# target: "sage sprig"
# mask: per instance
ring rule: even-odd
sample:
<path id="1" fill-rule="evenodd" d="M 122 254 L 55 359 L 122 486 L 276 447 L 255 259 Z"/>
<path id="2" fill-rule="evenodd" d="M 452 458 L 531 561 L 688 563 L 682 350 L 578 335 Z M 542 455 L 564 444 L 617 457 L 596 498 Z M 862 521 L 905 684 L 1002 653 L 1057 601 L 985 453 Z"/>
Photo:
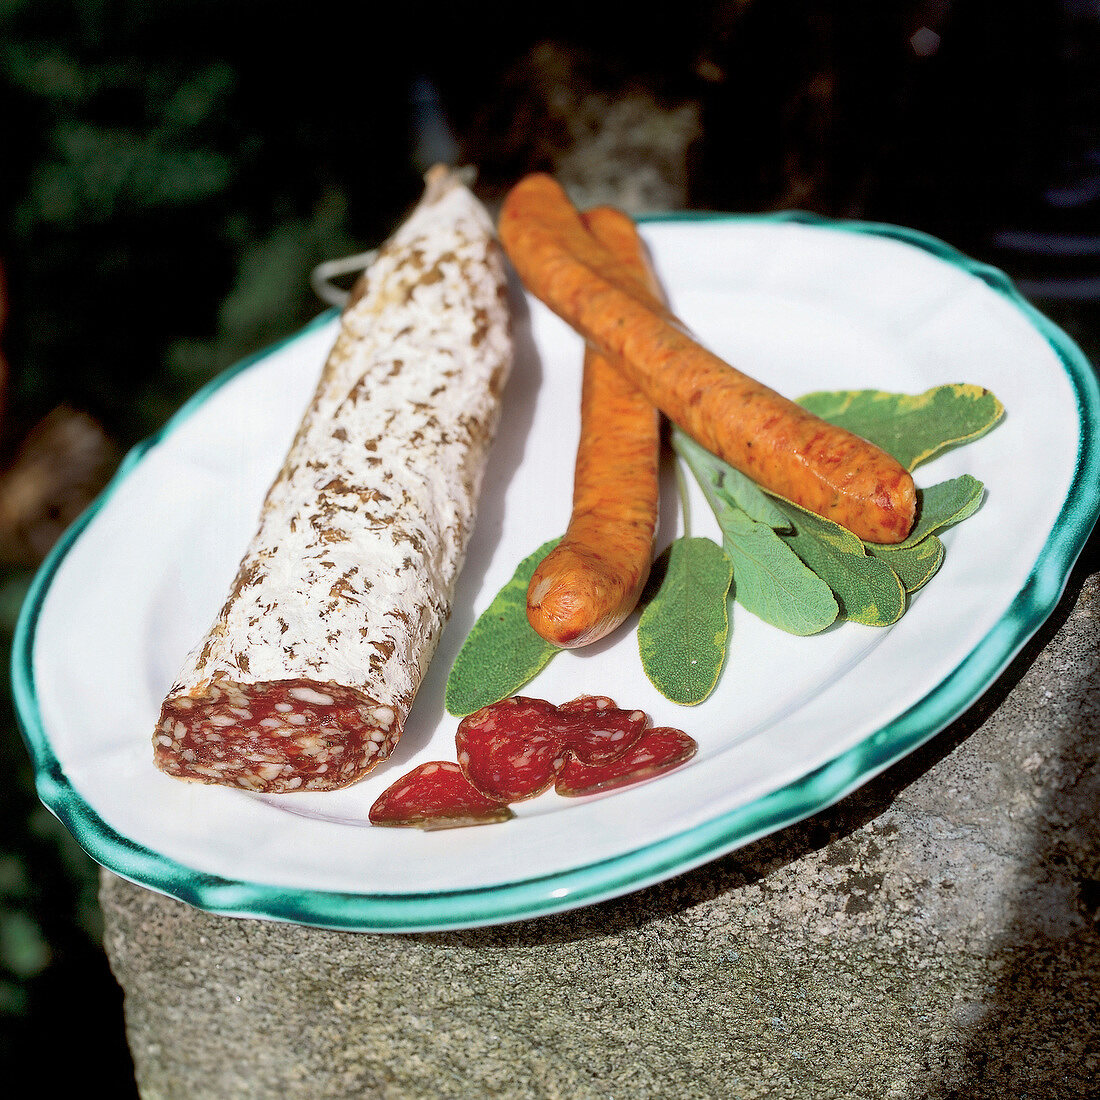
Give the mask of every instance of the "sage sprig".
<path id="1" fill-rule="evenodd" d="M 928 535 L 918 543 L 905 547 L 866 544 L 866 549 L 871 556 L 882 560 L 898 577 L 904 586 L 908 596 L 925 585 L 939 569 L 945 556 L 945 548 L 940 539 L 934 535 Z"/>
<path id="2" fill-rule="evenodd" d="M 863 437 L 893 456 L 910 471 L 949 449 L 979 438 L 998 424 L 1006 412 L 1001 402 L 986 388 L 969 384 L 949 384 L 934 387 L 920 394 L 893 393 L 874 390 L 823 391 L 808 394 L 798 399 L 798 403 L 821 418 Z"/>
<path id="3" fill-rule="evenodd" d="M 786 517 L 767 494 L 750 478 L 721 460 L 680 429 L 674 428 L 671 434 L 671 444 L 674 450 L 686 463 L 699 483 L 705 497 L 721 523 L 721 512 L 727 506 L 735 507 L 756 521 L 778 530 L 786 525 Z"/>
<path id="4" fill-rule="evenodd" d="M 934 533 L 967 518 L 980 506 L 984 491 L 982 483 L 968 474 L 918 491 L 918 517 L 907 540 L 893 547 L 866 543 L 844 528 L 762 489 L 678 429 L 672 431 L 673 448 L 695 475 L 723 533 L 723 545 L 734 564 L 734 594 L 738 602 L 772 625 L 795 634 L 813 633 L 840 619 L 875 626 L 889 626 L 905 613 L 909 596 L 927 583 L 944 562 L 944 546 Z M 802 397 L 799 402 L 816 414 L 873 441 L 911 469 L 954 447 L 985 434 L 1004 418 L 1004 407 L 992 393 L 978 386 L 958 384 L 935 387 L 920 395 L 896 394 L 870 390 L 822 392 Z M 778 543 L 805 567 L 802 573 L 774 547 Z M 819 586 L 824 586 L 837 607 L 831 613 Z"/>
<path id="5" fill-rule="evenodd" d="M 981 505 L 985 491 L 979 480 L 967 474 L 918 490 L 918 516 L 909 538 L 897 545 L 866 544 L 848 530 L 765 490 L 675 428 L 671 434 L 673 449 L 695 477 L 722 533 L 722 545 L 688 533 L 687 495 L 681 483 L 685 532 L 658 558 L 642 601 L 636 636 L 643 669 L 656 688 L 677 704 L 695 705 L 711 695 L 724 667 L 730 635 L 730 598 L 781 630 L 800 635 L 814 634 L 841 620 L 886 627 L 905 614 L 909 597 L 930 581 L 945 559 L 939 532 L 970 517 Z M 943 385 L 915 395 L 866 390 L 819 392 L 799 399 L 807 409 L 879 445 L 911 470 L 949 449 L 979 438 L 997 425 L 1006 414 L 999 400 L 982 386 Z M 512 694 L 537 675 L 559 650 L 536 634 L 526 618 L 526 590 L 535 567 L 560 540 L 554 538 L 529 555 L 475 623 L 452 668 L 446 687 L 447 711 L 460 716 Z"/>
<path id="6" fill-rule="evenodd" d="M 828 627 L 838 616 L 838 605 L 828 585 L 799 558 L 776 533 L 776 528 L 789 529 L 788 520 L 773 500 L 749 479 L 710 453 L 679 429 L 672 430 L 672 445 L 694 474 L 723 534 L 723 548 L 731 561 L 733 572 L 732 594 L 737 602 L 764 620 L 792 634 L 810 635 Z"/>
<path id="7" fill-rule="evenodd" d="M 839 603 L 839 617 L 869 626 L 887 626 L 898 620 L 905 611 L 906 593 L 904 584 L 888 563 L 867 553 L 866 544 L 850 531 L 790 502 L 777 500 L 778 505 L 791 521 L 791 530 L 778 535 L 831 590 Z"/>

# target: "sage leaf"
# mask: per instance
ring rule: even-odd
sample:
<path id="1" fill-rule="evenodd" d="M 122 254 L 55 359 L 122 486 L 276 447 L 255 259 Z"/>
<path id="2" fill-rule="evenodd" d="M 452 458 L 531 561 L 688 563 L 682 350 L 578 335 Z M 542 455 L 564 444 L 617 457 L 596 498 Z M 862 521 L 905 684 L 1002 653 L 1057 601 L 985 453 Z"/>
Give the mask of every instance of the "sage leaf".
<path id="1" fill-rule="evenodd" d="M 944 558 L 944 544 L 934 535 L 929 535 L 915 544 L 897 547 L 867 543 L 867 553 L 886 563 L 899 578 L 909 595 L 917 591 L 933 577 L 940 567 Z"/>
<path id="2" fill-rule="evenodd" d="M 790 529 L 790 522 L 786 514 L 752 482 L 681 433 L 680 452 L 696 477 L 723 533 L 723 546 L 733 565 L 733 590 L 736 601 L 763 620 L 791 633 L 805 635 L 819 632 L 836 620 L 839 609 L 830 589 L 777 535 L 772 525 Z M 766 518 L 758 519 L 719 486 L 731 483 L 739 494 L 743 486 L 729 475 L 740 477 L 750 491 L 743 496 L 754 514 Z M 766 507 L 759 506 L 756 495 L 763 498 Z"/>
<path id="3" fill-rule="evenodd" d="M 787 518 L 772 502 L 770 498 L 753 480 L 707 450 L 680 429 L 674 428 L 671 435 L 672 446 L 689 466 L 712 506 L 716 503 L 712 496 L 720 497 L 720 504 L 733 503 L 755 520 L 776 528 L 788 526 Z"/>
<path id="4" fill-rule="evenodd" d="M 838 601 L 841 617 L 866 625 L 883 627 L 896 622 L 904 612 L 906 605 L 905 586 L 887 561 L 868 555 L 864 543 L 846 528 L 784 500 L 777 500 L 779 507 L 792 519 L 791 533 L 779 533 L 782 539 L 814 573 L 826 582 Z"/>
<path id="5" fill-rule="evenodd" d="M 457 656 L 448 677 L 445 692 L 445 707 L 451 715 L 462 716 L 510 696 L 540 672 L 559 649 L 544 639 L 531 627 L 526 614 L 527 590 L 534 571 L 544 558 L 561 540 L 557 538 L 545 543 L 521 562 L 512 577 L 501 589 L 475 623 Z"/>
<path id="6" fill-rule="evenodd" d="M 998 424 L 1004 415 L 1004 406 L 989 390 L 973 384 L 948 384 L 934 387 L 920 394 L 893 393 L 874 390 L 819 391 L 799 398 L 798 403 L 816 415 L 872 442 L 893 456 L 910 471 L 944 451 L 982 436 Z"/>
<path id="7" fill-rule="evenodd" d="M 770 526 L 755 521 L 740 509 L 731 506 L 719 517 L 724 537 L 723 546 L 733 565 L 733 590 L 736 601 L 766 622 L 792 634 L 804 636 L 820 632 L 838 619 L 839 607 L 830 587 L 813 569 L 809 568 Z"/>
<path id="8" fill-rule="evenodd" d="M 935 484 L 926 488 L 917 490 L 918 510 L 917 519 L 909 536 L 894 548 L 907 548 L 915 545 L 931 534 L 968 518 L 980 507 L 984 494 L 983 483 L 969 474 L 964 474 L 959 477 Z"/>
<path id="9" fill-rule="evenodd" d="M 637 638 L 642 667 L 653 686 L 670 700 L 683 705 L 696 705 L 708 697 L 716 686 L 725 660 L 729 629 L 727 598 L 732 576 L 731 564 L 722 548 L 706 537 L 683 537 L 674 541 L 655 565 L 654 591 L 638 619 Z"/>

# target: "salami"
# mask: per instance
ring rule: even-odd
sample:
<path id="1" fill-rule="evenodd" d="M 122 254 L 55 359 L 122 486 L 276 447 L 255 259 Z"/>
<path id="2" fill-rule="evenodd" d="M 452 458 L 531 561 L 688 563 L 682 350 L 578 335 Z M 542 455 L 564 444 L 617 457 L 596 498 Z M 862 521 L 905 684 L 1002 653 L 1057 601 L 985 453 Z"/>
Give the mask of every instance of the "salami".
<path id="1" fill-rule="evenodd" d="M 369 812 L 369 819 L 373 825 L 440 829 L 502 822 L 515 816 L 506 804 L 486 796 L 469 783 L 458 764 L 451 761 L 432 761 L 420 765 L 404 775 L 384 791 L 373 804 Z"/>
<path id="2" fill-rule="evenodd" d="M 558 795 L 581 796 L 640 782 L 676 768 L 694 755 L 697 743 L 682 731 L 665 727 L 646 729 L 649 717 L 642 711 L 620 710 L 610 697 L 585 695 L 559 706 L 542 699 L 514 696 L 489 705 L 461 719 L 456 736 L 458 762 L 434 761 L 414 769 L 385 790 L 369 811 L 372 824 L 444 828 L 506 820 L 514 815 L 507 804 L 532 798 L 554 786 Z"/>
<path id="3" fill-rule="evenodd" d="M 640 738 L 648 724 L 648 716 L 641 710 L 628 711 L 618 708 L 613 700 L 605 696 L 582 696 L 560 706 L 556 724 L 565 746 L 575 758 L 584 764 L 598 764 L 608 762 L 620 756 Z"/>
<path id="4" fill-rule="evenodd" d="M 668 772 L 689 760 L 697 752 L 697 743 L 683 731 L 667 727 L 656 727 L 648 730 L 625 752 L 613 760 L 599 765 L 585 765 L 574 759 L 569 759 L 558 773 L 555 784 L 556 794 L 573 797 L 597 793 L 640 782 Z"/>
<path id="5" fill-rule="evenodd" d="M 557 708 L 544 700 L 515 696 L 487 706 L 462 719 L 456 733 L 458 761 L 465 776 L 481 793 L 505 802 L 516 802 L 536 796 L 550 787 L 565 761 L 565 747 L 561 733 L 555 722 Z"/>
<path id="6" fill-rule="evenodd" d="M 542 699 L 514 696 L 484 707 L 461 720 L 455 737 L 459 763 L 470 782 L 483 793 L 511 803 L 533 797 L 549 788 L 570 757 L 586 764 L 604 764 L 622 755 L 639 739 L 649 722 L 644 710 L 623 711 L 608 697 L 586 695 L 559 706 Z"/>
<path id="7" fill-rule="evenodd" d="M 288 454 L 264 501 L 256 532 L 211 631 L 193 648 L 163 703 L 153 737 L 155 764 L 174 777 L 268 792 L 336 789 L 360 778 L 391 754 L 439 639 L 475 518 L 477 500 L 512 356 L 504 263 L 488 214 L 453 171 L 440 167 L 429 172 L 423 200 L 384 246 L 351 295 L 340 330 Z"/>

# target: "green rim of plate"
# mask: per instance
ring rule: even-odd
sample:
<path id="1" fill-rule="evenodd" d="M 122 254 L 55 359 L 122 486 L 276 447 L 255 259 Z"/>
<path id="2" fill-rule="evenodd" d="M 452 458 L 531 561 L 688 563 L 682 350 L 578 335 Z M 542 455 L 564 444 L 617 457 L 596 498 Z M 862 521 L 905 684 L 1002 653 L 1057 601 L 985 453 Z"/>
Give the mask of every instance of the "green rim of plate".
<path id="1" fill-rule="evenodd" d="M 466 928 L 534 918 L 620 896 L 697 867 L 751 841 L 823 810 L 927 741 L 977 701 L 1054 610 L 1100 511 L 1100 388 L 1089 360 L 1066 333 L 1024 299 L 1004 272 L 973 260 L 934 236 L 884 223 L 836 221 L 797 211 L 768 215 L 680 212 L 642 217 L 643 223 L 792 223 L 890 239 L 915 247 L 977 277 L 1019 309 L 1054 350 L 1074 390 L 1081 430 L 1074 480 L 1038 560 L 1005 614 L 944 680 L 908 710 L 826 764 L 767 795 L 704 824 L 628 853 L 561 872 L 483 888 L 433 893 L 383 894 L 297 890 L 262 883 L 230 880 L 193 870 L 119 834 L 73 788 L 53 754 L 39 711 L 33 671 L 33 651 L 39 614 L 55 573 L 81 533 L 150 448 L 176 428 L 225 383 L 271 353 L 329 322 L 338 311 L 327 310 L 299 332 L 233 366 L 198 392 L 158 432 L 129 451 L 111 483 L 61 538 L 36 574 L 19 615 L 13 642 L 11 674 L 17 717 L 34 765 L 38 795 L 95 861 L 128 880 L 211 912 L 354 931 L 403 932 Z"/>

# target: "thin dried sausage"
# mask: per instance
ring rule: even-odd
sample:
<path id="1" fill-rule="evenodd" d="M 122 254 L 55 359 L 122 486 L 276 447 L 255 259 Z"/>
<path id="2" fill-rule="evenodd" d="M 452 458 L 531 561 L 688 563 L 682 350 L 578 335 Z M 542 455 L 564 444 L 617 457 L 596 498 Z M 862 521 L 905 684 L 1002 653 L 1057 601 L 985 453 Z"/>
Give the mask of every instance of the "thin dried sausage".
<path id="1" fill-rule="evenodd" d="M 528 586 L 527 615 L 534 630 L 552 644 L 575 649 L 612 634 L 635 609 L 649 574 L 658 515 L 661 416 L 647 398 L 602 354 L 586 346 L 583 369 L 580 438 L 576 456 L 572 510 L 564 538 L 537 567 Z M 661 291 L 645 259 L 644 248 L 631 218 L 611 207 L 599 207 L 582 215 L 587 228 L 657 295 Z"/>

